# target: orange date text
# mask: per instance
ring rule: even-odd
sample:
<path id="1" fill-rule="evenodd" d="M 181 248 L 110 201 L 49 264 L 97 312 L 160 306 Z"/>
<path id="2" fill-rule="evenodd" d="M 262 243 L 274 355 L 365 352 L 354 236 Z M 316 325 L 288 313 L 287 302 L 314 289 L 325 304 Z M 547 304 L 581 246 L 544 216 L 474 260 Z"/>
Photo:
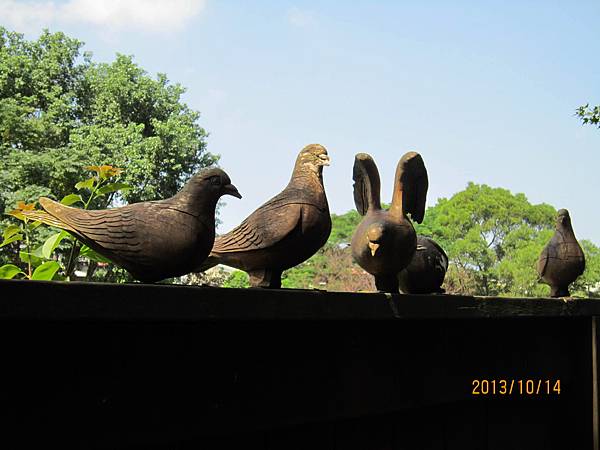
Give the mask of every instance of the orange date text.
<path id="1" fill-rule="evenodd" d="M 472 395 L 495 396 L 519 395 L 526 396 L 539 396 L 560 395 L 561 391 L 561 383 L 559 379 L 472 379 Z"/>

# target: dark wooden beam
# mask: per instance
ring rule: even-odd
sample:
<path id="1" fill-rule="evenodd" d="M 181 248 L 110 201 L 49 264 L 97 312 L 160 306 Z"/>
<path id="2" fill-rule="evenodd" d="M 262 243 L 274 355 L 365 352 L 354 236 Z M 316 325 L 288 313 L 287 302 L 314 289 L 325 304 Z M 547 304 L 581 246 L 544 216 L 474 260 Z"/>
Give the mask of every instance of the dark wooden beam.
<path id="1" fill-rule="evenodd" d="M 589 317 L 600 314 L 600 301 L 591 299 L 513 298 L 440 295 L 397 295 L 378 293 L 354 293 L 288 289 L 231 289 L 170 285 L 118 284 L 0 280 L 0 319 L 23 319 L 64 320 L 90 319 L 99 320 L 131 320 L 188 321 L 220 319 L 248 320 L 281 319 L 336 320 L 371 319 L 382 320 L 405 319 L 438 319 L 539 317 Z"/>

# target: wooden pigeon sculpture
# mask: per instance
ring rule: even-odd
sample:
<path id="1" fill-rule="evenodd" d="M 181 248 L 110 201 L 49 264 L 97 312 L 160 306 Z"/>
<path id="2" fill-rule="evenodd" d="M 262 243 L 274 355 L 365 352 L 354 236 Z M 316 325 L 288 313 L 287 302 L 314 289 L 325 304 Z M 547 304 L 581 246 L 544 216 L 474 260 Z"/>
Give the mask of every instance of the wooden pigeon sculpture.
<path id="1" fill-rule="evenodd" d="M 66 230 L 94 250 L 128 271 L 137 279 L 144 282 L 155 282 L 163 279 L 190 273 L 206 259 L 213 245 L 215 236 L 215 208 L 220 197 L 225 194 L 242 198 L 224 170 L 213 168 L 202 171 L 191 178 L 175 196 L 165 200 L 143 202 L 105 210 L 86 210 L 65 206 L 47 198 L 40 198 L 39 202 L 46 212 L 34 211 L 26 213 L 29 218 Z"/>
<path id="2" fill-rule="evenodd" d="M 212 252 L 206 262 L 199 270 L 205 270 L 217 264 L 223 264 L 249 272 L 251 285 L 256 287 L 277 288 L 281 287 L 281 275 L 283 271 L 305 261 L 325 244 L 331 232 L 331 220 L 322 177 L 323 166 L 329 165 L 330 159 L 325 148 L 317 143 L 303 147 L 297 158 L 290 181 L 283 191 L 265 203 L 248 216 L 242 223 L 231 231 L 216 238 Z"/>
<path id="3" fill-rule="evenodd" d="M 414 228 L 407 215 L 410 214 L 412 219 L 420 223 L 424 216 L 428 180 L 426 168 L 420 155 L 415 152 L 408 152 L 400 160 L 397 167 L 392 202 L 389 210 L 382 210 L 380 202 L 380 180 L 378 170 L 371 156 L 365 153 L 356 154 L 353 171 L 355 204 L 358 211 L 364 218 L 355 231 L 351 245 L 353 258 L 363 269 L 374 276 L 377 289 L 386 292 L 399 292 L 398 273 L 409 264 L 416 250 L 417 238 Z"/>
<path id="4" fill-rule="evenodd" d="M 553 236 L 542 252 L 537 263 L 537 269 L 540 280 L 551 287 L 551 297 L 565 297 L 569 296 L 568 286 L 578 278 L 585 271 L 585 257 L 582 249 L 575 237 L 572 227 L 569 213 L 565 208 L 558 211 L 556 223 L 556 230 Z"/>
<path id="5" fill-rule="evenodd" d="M 406 294 L 419 294 L 442 293 L 445 291 L 440 287 L 443 283 L 449 262 L 448 257 L 442 248 L 433 239 L 423 236 L 417 236 L 417 246 L 413 257 L 409 265 L 400 271 L 398 278 L 401 291 Z"/>

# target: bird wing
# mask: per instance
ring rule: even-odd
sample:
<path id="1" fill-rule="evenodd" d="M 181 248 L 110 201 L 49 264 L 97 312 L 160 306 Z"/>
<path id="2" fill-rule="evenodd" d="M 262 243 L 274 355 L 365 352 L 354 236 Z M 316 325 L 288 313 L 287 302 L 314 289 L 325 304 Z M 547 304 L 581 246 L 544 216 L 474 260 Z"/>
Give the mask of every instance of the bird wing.
<path id="1" fill-rule="evenodd" d="M 542 278 L 545 274 L 545 273 L 549 260 L 551 257 L 549 249 L 550 249 L 550 245 L 547 245 L 542 251 L 538 259 L 537 264 L 537 271 L 540 278 Z"/>
<path id="2" fill-rule="evenodd" d="M 133 205 L 105 210 L 88 211 L 63 205 L 47 198 L 40 198 L 39 203 L 53 217 L 65 225 L 60 227 L 71 232 L 86 244 L 95 250 L 105 254 L 109 258 L 118 262 L 123 259 L 128 260 L 135 259 L 140 250 L 141 241 L 140 236 L 135 227 L 135 217 Z"/>
<path id="3" fill-rule="evenodd" d="M 354 188 L 354 199 L 357 211 L 362 215 L 365 215 L 369 209 L 381 209 L 380 198 L 380 179 L 377 167 L 371 156 L 365 153 L 360 153 L 355 156 L 353 171 Z"/>
<path id="4" fill-rule="evenodd" d="M 285 198 L 283 192 L 257 209 L 237 227 L 230 232 L 216 238 L 212 253 L 227 253 L 262 249 L 271 247 L 284 239 L 301 224 L 302 207 L 305 203 L 296 202 Z"/>
<path id="5" fill-rule="evenodd" d="M 422 158 L 417 152 L 407 152 L 401 159 L 398 164 L 396 172 L 394 193 L 395 193 L 393 202 L 401 199 L 403 213 L 410 213 L 412 219 L 421 224 L 424 217 L 426 202 L 426 196 L 428 188 L 428 177 L 426 168 Z M 401 195 L 397 195 L 396 192 L 401 192 Z"/>
<path id="6" fill-rule="evenodd" d="M 443 249 L 437 242 L 432 239 L 429 239 L 429 242 L 438 250 L 440 254 L 440 258 L 445 272 L 448 268 L 449 258 Z"/>

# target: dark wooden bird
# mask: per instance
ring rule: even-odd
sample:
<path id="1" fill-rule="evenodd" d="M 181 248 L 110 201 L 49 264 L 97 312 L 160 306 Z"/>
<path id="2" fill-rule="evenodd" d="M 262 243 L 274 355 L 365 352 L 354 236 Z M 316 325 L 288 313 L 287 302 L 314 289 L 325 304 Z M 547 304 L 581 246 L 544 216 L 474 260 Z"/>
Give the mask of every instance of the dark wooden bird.
<path id="1" fill-rule="evenodd" d="M 206 259 L 213 245 L 215 236 L 215 209 L 218 199 L 225 194 L 242 198 L 226 173 L 220 169 L 214 168 L 205 170 L 193 176 L 175 196 L 165 200 L 143 202 L 105 210 L 86 210 L 65 206 L 47 198 L 40 198 L 39 202 L 46 212 L 36 211 L 27 215 L 32 219 L 66 230 L 94 250 L 128 271 L 137 279 L 144 282 L 155 282 L 163 279 L 190 273 Z"/>
<path id="2" fill-rule="evenodd" d="M 364 218 L 355 231 L 351 245 L 353 258 L 363 269 L 374 276 L 377 289 L 386 292 L 399 292 L 398 273 L 409 264 L 416 250 L 417 240 L 414 228 L 407 215 L 410 214 L 412 219 L 420 223 L 424 216 L 428 180 L 426 168 L 420 155 L 415 152 L 408 152 L 400 160 L 396 169 L 393 197 L 389 210 L 382 210 L 380 202 L 380 179 L 376 165 L 370 155 L 363 153 L 356 154 L 353 172 L 355 205 L 358 211 Z"/>
<path id="3" fill-rule="evenodd" d="M 417 245 L 416 250 L 408 266 L 401 270 L 398 276 L 400 290 L 404 293 L 409 294 L 419 294 L 442 293 L 445 291 L 440 287 L 443 283 L 448 266 L 449 259 L 443 249 L 433 239 L 423 236 L 417 236 Z"/>
<path id="4" fill-rule="evenodd" d="M 551 286 L 551 297 L 565 297 L 569 296 L 568 286 L 578 278 L 585 271 L 585 257 L 582 249 L 575 237 L 572 227 L 569 213 L 565 208 L 558 211 L 556 223 L 556 230 L 553 236 L 540 255 L 537 264 L 537 270 L 541 281 Z"/>
<path id="5" fill-rule="evenodd" d="M 218 237 L 207 261 L 199 270 L 205 270 L 217 264 L 222 264 L 246 271 L 250 276 L 250 284 L 256 287 L 277 288 L 281 287 L 281 275 L 283 271 L 306 260 L 325 244 L 331 231 L 331 220 L 322 177 L 323 166 L 328 165 L 330 160 L 326 148 L 316 143 L 303 148 L 297 158 L 290 181 L 283 191 L 258 208 L 238 226 L 228 233 Z"/>

